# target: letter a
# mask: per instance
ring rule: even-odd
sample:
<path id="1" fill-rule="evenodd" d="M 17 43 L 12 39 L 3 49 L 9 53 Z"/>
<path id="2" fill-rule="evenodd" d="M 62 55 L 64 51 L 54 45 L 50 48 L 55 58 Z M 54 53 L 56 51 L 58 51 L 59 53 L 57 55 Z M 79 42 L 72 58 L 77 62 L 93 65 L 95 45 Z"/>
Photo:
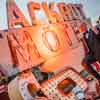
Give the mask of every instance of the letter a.
<path id="1" fill-rule="evenodd" d="M 30 26 L 30 25 L 26 19 L 25 18 L 25 17 L 17 6 L 15 2 L 12 0 L 8 0 L 7 3 L 7 8 L 8 22 L 8 28 L 11 29 L 15 28 L 15 25 L 21 25 L 21 27 L 25 27 Z"/>

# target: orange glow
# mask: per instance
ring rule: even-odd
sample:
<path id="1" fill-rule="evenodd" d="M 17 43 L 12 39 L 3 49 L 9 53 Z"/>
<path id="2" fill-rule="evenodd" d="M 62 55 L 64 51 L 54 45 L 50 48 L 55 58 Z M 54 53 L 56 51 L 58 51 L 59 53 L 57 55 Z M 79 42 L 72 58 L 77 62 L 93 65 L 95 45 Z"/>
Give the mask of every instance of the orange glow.
<path id="1" fill-rule="evenodd" d="M 33 27 L 27 27 L 19 29 L 13 29 L 11 33 L 12 35 L 13 33 L 15 37 L 13 42 L 16 41 L 17 45 L 12 47 L 13 49 L 14 47 L 16 51 L 16 55 L 18 59 L 19 64 L 18 65 L 19 69 L 22 71 L 26 69 L 30 68 L 38 64 L 43 63 L 45 63 L 41 66 L 41 70 L 46 71 L 53 71 L 58 69 L 62 67 L 63 66 L 67 66 L 65 65 L 72 66 L 78 66 L 81 62 L 82 58 L 83 60 L 84 52 L 82 47 L 76 40 L 75 35 L 70 26 L 68 24 L 65 30 L 65 28 L 61 23 L 57 23 L 55 24 L 50 24 L 49 26 L 45 25 L 37 25 Z M 73 42 L 72 43 L 70 46 L 69 41 L 67 38 L 71 38 L 69 39 Z M 78 59 L 79 57 L 79 60 L 76 59 L 76 55 Z M 78 48 L 79 47 L 81 48 Z M 28 61 L 25 61 L 26 60 Z"/>
<path id="2" fill-rule="evenodd" d="M 80 25 L 79 32 L 82 33 L 83 33 L 87 31 L 87 27 L 85 23 L 83 23 Z"/>
<path id="3" fill-rule="evenodd" d="M 60 45 L 59 42 L 59 41 L 56 34 L 53 32 L 48 31 L 48 33 L 47 31 L 44 35 L 43 33 L 43 40 L 45 45 L 52 51 L 57 51 L 58 50 Z"/>

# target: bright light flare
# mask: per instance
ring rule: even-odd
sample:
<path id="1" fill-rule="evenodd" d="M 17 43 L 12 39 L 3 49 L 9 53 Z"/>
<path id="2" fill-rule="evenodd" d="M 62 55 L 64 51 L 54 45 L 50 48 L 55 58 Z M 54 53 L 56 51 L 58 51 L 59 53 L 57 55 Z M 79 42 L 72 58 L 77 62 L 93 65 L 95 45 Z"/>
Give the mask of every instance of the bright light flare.
<path id="1" fill-rule="evenodd" d="M 45 44 L 49 49 L 53 51 L 57 51 L 58 50 L 60 45 L 59 42 L 59 41 L 56 34 L 54 33 L 55 32 L 50 31 L 46 32 L 43 36 L 43 40 Z"/>

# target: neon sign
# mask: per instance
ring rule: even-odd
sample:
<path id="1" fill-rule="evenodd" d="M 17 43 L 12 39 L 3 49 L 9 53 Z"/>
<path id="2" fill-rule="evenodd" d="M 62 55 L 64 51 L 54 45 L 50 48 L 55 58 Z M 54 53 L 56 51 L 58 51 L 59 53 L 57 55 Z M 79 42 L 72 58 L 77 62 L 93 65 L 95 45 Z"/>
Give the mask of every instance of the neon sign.
<path id="1" fill-rule="evenodd" d="M 13 0 L 7 2 L 7 8 L 8 26 L 7 37 L 13 60 L 13 63 L 17 65 L 21 71 L 29 68 L 42 62 L 44 63 L 49 61 L 49 60 L 53 58 L 58 57 L 64 53 L 65 52 L 69 52 L 71 49 L 76 48 L 78 47 L 79 43 L 78 39 L 76 38 L 76 34 L 74 33 L 72 28 L 70 24 L 66 22 L 69 20 L 73 20 L 73 18 L 81 21 L 80 15 L 84 17 L 83 15 L 83 11 L 81 9 L 81 5 L 75 5 L 70 4 L 70 6 L 64 3 L 58 3 L 57 6 L 60 12 L 60 13 L 54 10 L 55 6 L 55 4 L 54 3 L 50 3 L 49 7 L 46 2 L 42 2 L 41 4 L 36 2 L 32 2 L 32 1 L 28 3 L 28 9 L 32 23 L 32 25 L 29 24 L 29 23 L 18 7 Z M 42 9 L 44 11 L 49 23 L 48 25 L 44 24 L 41 24 L 41 20 L 40 22 L 36 17 L 34 12 L 37 10 L 41 10 Z M 59 64 L 56 66 L 61 66 L 61 62 L 56 62 Z M 77 13 L 73 12 L 72 9 L 77 10 Z M 20 25 L 22 27 L 20 28 L 16 27 L 16 25 Z M 66 59 L 64 58 L 63 58 L 64 60 Z M 65 62 L 64 65 L 66 65 Z"/>
<path id="2" fill-rule="evenodd" d="M 46 44 L 48 48 L 52 51 L 57 51 L 59 48 L 59 44 L 60 46 L 59 41 L 56 34 L 52 31 L 50 33 L 49 31 L 43 34 L 43 39 L 45 46 Z"/>
<path id="3" fill-rule="evenodd" d="M 65 99 L 69 99 L 73 100 L 75 99 L 75 95 L 76 95 L 73 91 L 73 89 L 77 86 L 78 86 L 83 90 L 81 91 L 85 91 L 87 88 L 87 84 L 85 80 L 78 74 L 80 73 L 78 73 L 72 69 L 69 68 L 57 74 L 53 77 L 42 83 L 41 86 L 42 88 L 41 89 L 43 92 L 48 98 L 56 100 L 61 99 L 61 100 Z M 69 86 L 70 85 L 72 86 Z"/>
<path id="4" fill-rule="evenodd" d="M 58 8 L 60 13 L 59 13 L 53 9 L 55 9 L 55 4 L 53 2 L 48 5 L 47 4 L 46 2 L 42 2 L 41 4 L 36 2 L 32 2 L 32 1 L 28 3 L 28 8 L 29 14 L 32 22 L 32 26 L 33 25 L 39 24 L 37 17 L 35 15 L 35 11 L 38 11 L 43 9 L 44 12 L 47 17 L 47 18 L 50 24 L 51 23 L 55 23 L 65 21 L 71 20 L 75 19 L 74 20 L 78 19 L 81 20 L 80 16 L 84 18 L 82 19 L 85 19 L 85 17 L 84 13 L 82 9 L 82 5 L 81 4 L 77 5 L 79 4 L 72 5 L 74 4 L 67 5 L 66 3 L 61 3 L 63 2 L 58 3 L 57 6 Z M 30 26 L 31 26 L 28 21 L 18 7 L 13 0 L 9 1 L 11 0 L 8 0 L 7 4 L 7 8 L 8 22 L 8 27 L 11 29 L 15 27 L 15 25 L 19 25 L 20 23 L 20 25 L 25 27 Z"/>

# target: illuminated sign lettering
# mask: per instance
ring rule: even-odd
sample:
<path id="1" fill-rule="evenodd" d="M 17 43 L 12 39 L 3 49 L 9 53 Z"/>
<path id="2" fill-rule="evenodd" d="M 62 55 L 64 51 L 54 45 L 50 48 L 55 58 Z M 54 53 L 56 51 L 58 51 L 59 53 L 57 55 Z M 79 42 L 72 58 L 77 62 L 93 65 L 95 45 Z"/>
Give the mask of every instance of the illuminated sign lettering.
<path id="1" fill-rule="evenodd" d="M 55 6 L 55 4 L 54 3 L 50 3 L 48 6 L 46 2 L 42 2 L 41 6 L 40 4 L 36 2 L 32 2 L 32 1 L 28 3 L 28 7 L 30 18 L 31 16 L 32 25 L 38 24 L 37 21 L 38 20 L 35 15 L 35 11 L 38 10 L 39 10 L 43 9 L 45 14 L 47 17 L 49 22 L 52 23 L 60 22 L 68 20 L 79 19 L 81 19 L 80 16 L 84 16 L 82 17 L 85 18 L 84 15 L 83 11 L 82 10 L 82 5 L 71 5 L 73 4 L 68 5 L 64 3 L 58 3 L 57 7 L 59 8 L 60 13 L 58 13 L 58 12 L 54 10 Z M 24 27 L 31 26 L 28 21 L 18 7 L 15 3 L 14 1 L 8 1 L 7 4 L 7 8 L 8 20 L 8 24 L 9 28 L 15 28 L 15 25 L 20 25 Z"/>
<path id="2" fill-rule="evenodd" d="M 32 23 L 32 25 L 30 25 L 28 21 L 13 0 L 7 2 L 7 8 L 8 26 L 8 32 L 7 37 L 12 56 L 13 59 L 13 63 L 19 66 L 20 70 L 24 70 L 28 68 L 38 64 L 42 62 L 44 63 L 48 61 L 53 57 L 58 57 L 64 53 L 65 52 L 67 52 L 74 48 L 77 48 L 79 44 L 79 42 L 73 30 L 71 25 L 67 21 L 73 20 L 73 18 L 77 20 L 77 19 L 81 21 L 80 15 L 82 15 L 80 11 L 76 10 L 82 7 L 81 5 L 75 5 L 75 8 L 73 4 L 68 5 L 64 3 L 58 3 L 57 8 L 58 6 L 59 12 L 55 11 L 55 5 L 54 3 L 50 3 L 48 6 L 46 2 L 42 2 L 41 4 L 36 2 L 32 2 L 32 1 L 28 3 L 28 9 L 29 13 Z M 41 10 L 42 8 L 47 18 L 49 23 L 48 25 L 44 24 L 39 24 L 39 20 L 37 19 L 35 15 L 35 11 Z M 58 66 L 59 64 L 61 62 L 58 62 Z"/>
<path id="3" fill-rule="evenodd" d="M 59 41 L 56 34 L 53 32 L 49 32 L 49 31 L 43 34 L 43 41 L 46 46 L 51 50 L 53 51 L 57 51 L 59 48 L 59 44 L 60 46 Z"/>
<path id="4" fill-rule="evenodd" d="M 8 25 L 9 29 L 15 28 L 14 27 L 15 25 L 19 25 L 19 24 L 25 27 L 30 26 L 28 22 L 20 10 L 15 3 L 16 2 L 11 1 L 9 2 L 7 2 L 7 7 L 8 21 Z"/>

